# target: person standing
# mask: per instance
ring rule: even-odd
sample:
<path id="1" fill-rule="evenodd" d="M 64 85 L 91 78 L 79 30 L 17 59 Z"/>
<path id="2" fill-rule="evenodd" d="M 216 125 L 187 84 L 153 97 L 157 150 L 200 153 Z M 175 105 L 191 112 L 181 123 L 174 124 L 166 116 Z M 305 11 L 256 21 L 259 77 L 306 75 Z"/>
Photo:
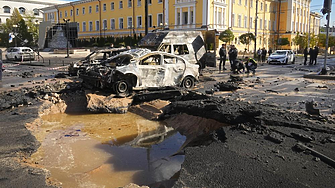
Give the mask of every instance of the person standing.
<path id="1" fill-rule="evenodd" d="M 315 53 L 313 48 L 310 48 L 309 50 L 310 60 L 309 65 L 313 65 L 313 64 Z"/>
<path id="2" fill-rule="evenodd" d="M 316 45 L 314 48 L 314 65 L 318 64 L 317 63 L 317 58 L 319 51 L 318 47 Z"/>
<path id="3" fill-rule="evenodd" d="M 304 56 L 304 65 L 307 65 L 308 51 L 307 47 L 306 46 L 303 52 Z"/>
<path id="4" fill-rule="evenodd" d="M 262 52 L 262 62 L 264 63 L 266 58 L 267 50 L 266 51 L 265 47 L 263 47 Z"/>
<path id="5" fill-rule="evenodd" d="M 260 48 L 257 50 L 258 62 L 262 61 L 261 60 L 262 50 Z"/>
<path id="6" fill-rule="evenodd" d="M 269 48 L 268 55 L 270 56 L 271 55 L 273 51 L 272 52 L 272 48 Z"/>
<path id="7" fill-rule="evenodd" d="M 233 45 L 231 45 L 231 47 L 228 53 L 229 55 L 229 59 L 231 67 L 233 67 L 234 63 L 234 62 L 237 58 L 238 53 L 236 47 Z"/>
<path id="8" fill-rule="evenodd" d="M 226 58 L 227 53 L 225 44 L 222 44 L 222 46 L 219 51 L 220 58 L 219 71 L 220 72 L 221 72 L 221 68 L 222 66 L 222 70 L 226 70 L 225 66 Z"/>

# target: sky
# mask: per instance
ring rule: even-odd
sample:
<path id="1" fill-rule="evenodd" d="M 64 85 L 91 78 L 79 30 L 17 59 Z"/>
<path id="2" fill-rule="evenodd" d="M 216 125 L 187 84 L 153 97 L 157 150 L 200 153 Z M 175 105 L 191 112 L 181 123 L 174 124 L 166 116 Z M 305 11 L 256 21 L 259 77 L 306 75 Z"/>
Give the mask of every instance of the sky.
<path id="1" fill-rule="evenodd" d="M 323 0 L 312 0 L 310 7 L 311 5 L 311 11 L 319 13 L 322 15 L 321 11 L 320 10 L 322 9 L 323 5 Z M 335 0 L 333 0 L 332 5 L 332 9 L 330 22 L 330 26 L 335 26 Z M 325 25 L 326 23 L 325 15 L 322 19 L 321 24 L 321 26 Z M 63 0 L 66 1 L 77 1 L 75 0 Z"/>

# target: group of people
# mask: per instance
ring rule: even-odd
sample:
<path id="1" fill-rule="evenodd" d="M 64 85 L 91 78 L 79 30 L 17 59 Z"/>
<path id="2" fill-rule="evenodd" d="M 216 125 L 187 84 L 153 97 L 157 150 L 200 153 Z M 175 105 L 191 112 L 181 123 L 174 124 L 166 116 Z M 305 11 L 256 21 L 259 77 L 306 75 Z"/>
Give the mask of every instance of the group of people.
<path id="1" fill-rule="evenodd" d="M 231 66 L 231 71 L 235 74 L 241 73 L 244 72 L 248 73 L 252 72 L 254 74 L 257 67 L 257 63 L 254 59 L 246 57 L 245 57 L 244 61 L 244 65 L 243 62 L 237 59 L 238 51 L 234 45 L 230 45 L 230 48 L 228 52 L 229 61 Z M 228 70 L 225 68 L 225 64 L 227 57 L 227 52 L 225 44 L 222 44 L 222 46 L 219 51 L 220 58 L 219 71 L 220 72 L 221 72 L 221 68 L 222 66 L 222 70 Z M 245 70 L 246 68 L 246 72 Z"/>
<path id="2" fill-rule="evenodd" d="M 272 49 L 270 48 L 268 52 L 265 48 L 264 46 L 262 49 L 260 48 L 257 50 L 258 62 L 263 62 L 263 64 L 266 60 L 266 58 L 267 52 L 270 56 L 272 53 Z"/>
<path id="3" fill-rule="evenodd" d="M 309 51 L 307 47 L 305 48 L 303 54 L 304 52 L 304 65 L 308 65 L 307 64 L 308 54 L 310 57 L 309 65 L 314 65 L 312 64 L 316 65 L 317 63 L 317 58 L 319 51 L 319 49 L 316 45 L 313 50 L 313 48 L 310 48 Z"/>

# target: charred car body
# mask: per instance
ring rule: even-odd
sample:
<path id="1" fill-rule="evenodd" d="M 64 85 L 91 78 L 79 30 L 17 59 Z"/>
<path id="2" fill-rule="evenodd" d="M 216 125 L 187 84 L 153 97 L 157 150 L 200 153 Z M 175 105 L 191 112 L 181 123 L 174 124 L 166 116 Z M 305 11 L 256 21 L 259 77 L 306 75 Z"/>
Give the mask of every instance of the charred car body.
<path id="1" fill-rule="evenodd" d="M 71 76 L 75 76 L 80 74 L 78 73 L 84 70 L 90 65 L 100 64 L 101 62 L 105 61 L 109 58 L 114 56 L 122 52 L 128 50 L 125 48 L 110 48 L 112 49 L 108 49 L 98 50 L 94 51 L 87 56 L 86 55 L 85 59 L 77 61 L 78 62 L 71 63 L 68 69 L 69 75 Z"/>
<path id="2" fill-rule="evenodd" d="M 169 86 L 181 86 L 187 88 L 192 88 L 198 79 L 199 75 L 198 69 L 199 65 L 190 63 L 182 57 L 169 53 L 157 51 L 152 52 L 147 49 L 133 49 L 110 58 L 102 63 L 87 67 L 85 71 L 81 72 L 80 76 L 85 84 L 103 89 L 113 89 L 119 96 L 126 96 L 134 89 L 138 89 L 157 88 Z"/>

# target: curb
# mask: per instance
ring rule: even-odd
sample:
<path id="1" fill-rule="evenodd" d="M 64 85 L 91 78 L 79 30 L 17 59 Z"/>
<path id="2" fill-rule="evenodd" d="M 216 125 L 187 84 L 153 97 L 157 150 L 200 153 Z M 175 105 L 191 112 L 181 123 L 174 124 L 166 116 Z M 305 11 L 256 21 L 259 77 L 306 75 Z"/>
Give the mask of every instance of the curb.
<path id="1" fill-rule="evenodd" d="M 320 75 L 313 73 L 311 74 L 306 74 L 303 76 L 304 78 L 315 79 L 330 80 L 335 80 L 335 75 Z"/>

